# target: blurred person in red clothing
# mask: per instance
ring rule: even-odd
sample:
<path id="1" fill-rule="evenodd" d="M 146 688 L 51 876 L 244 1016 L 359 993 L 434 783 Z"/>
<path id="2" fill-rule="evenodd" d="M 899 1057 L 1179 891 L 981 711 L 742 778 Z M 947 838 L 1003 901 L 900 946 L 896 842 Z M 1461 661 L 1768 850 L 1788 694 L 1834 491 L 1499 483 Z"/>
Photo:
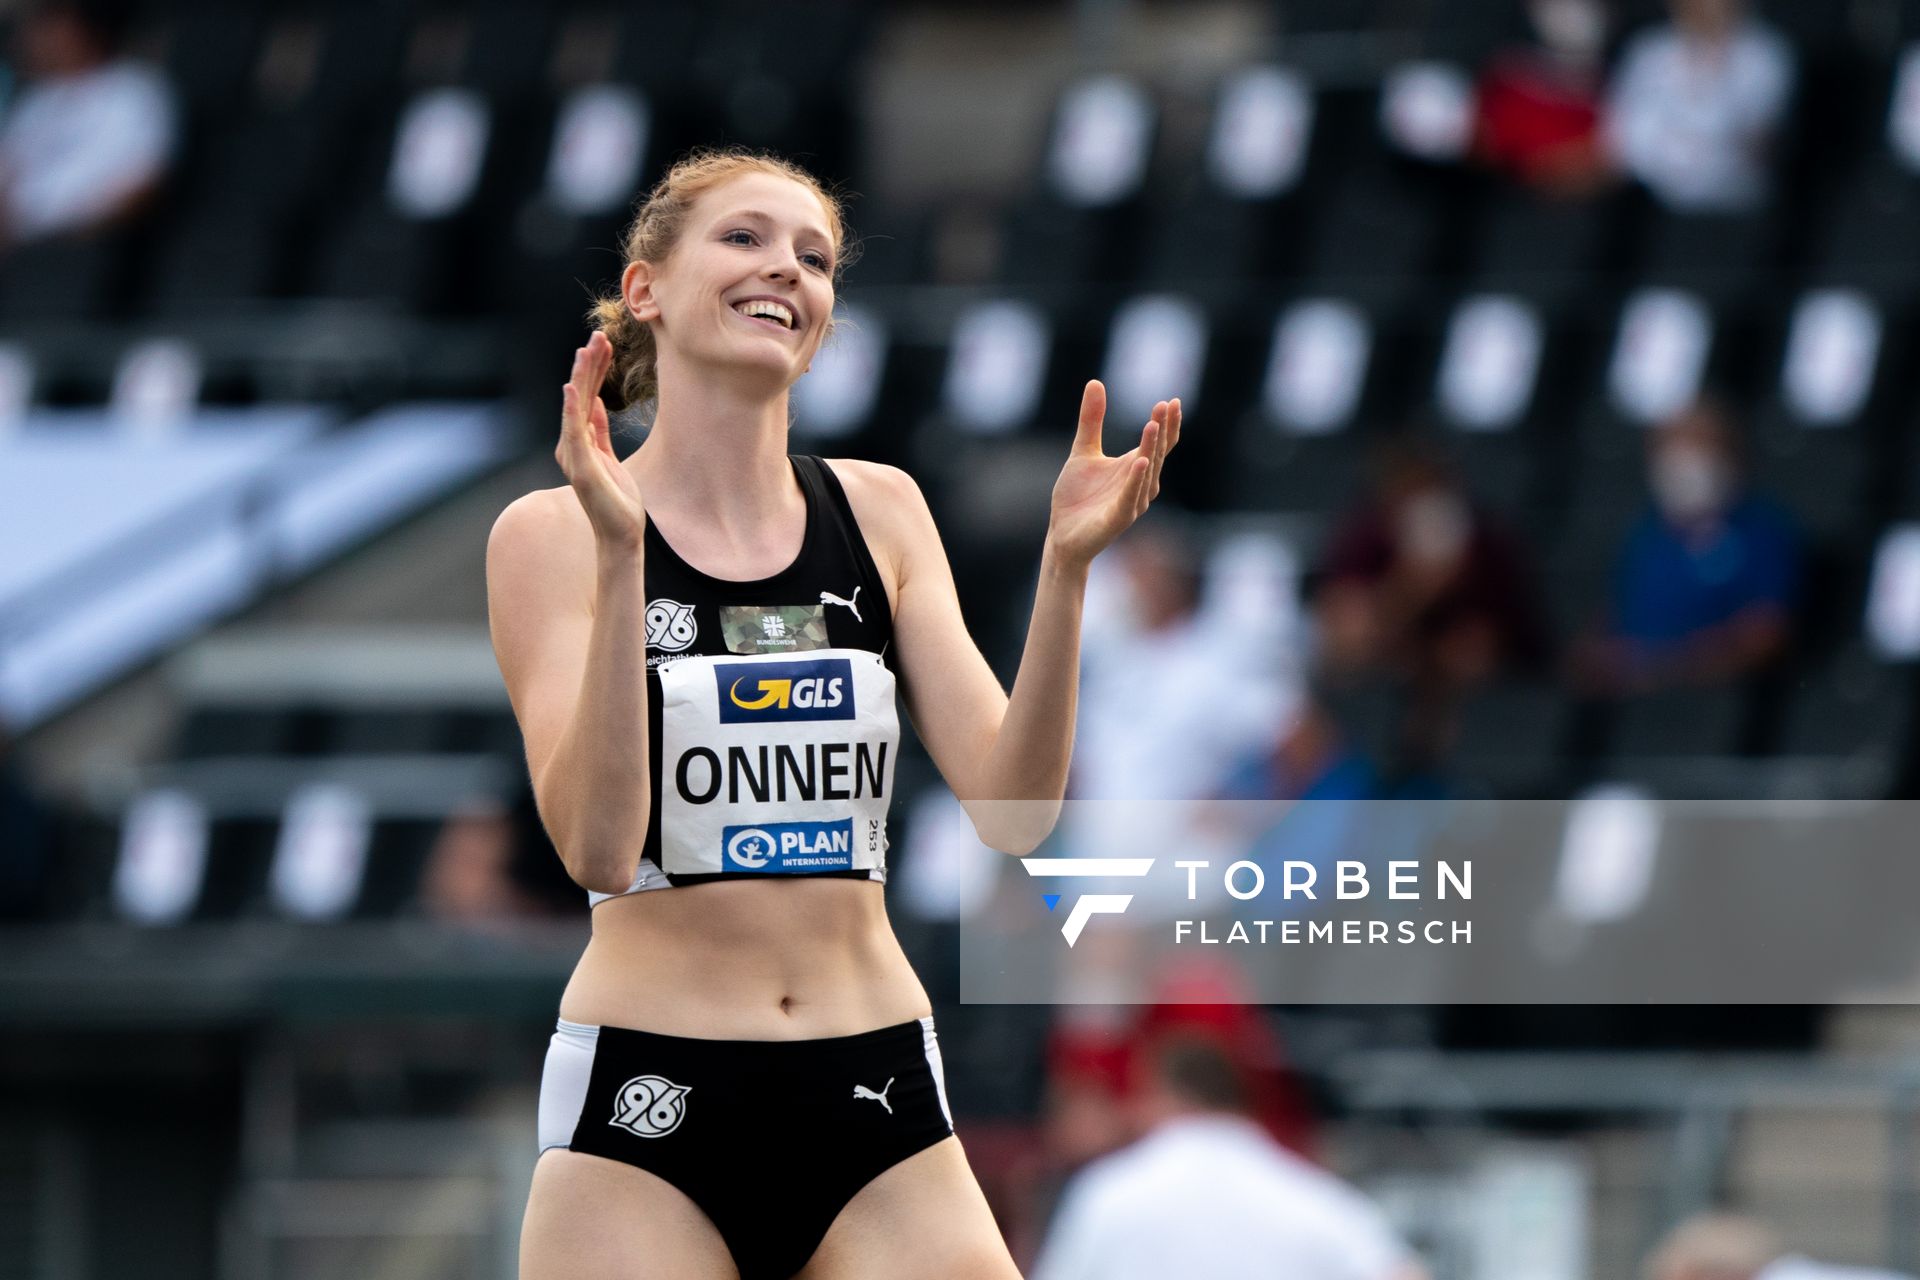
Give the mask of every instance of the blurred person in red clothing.
<path id="1" fill-rule="evenodd" d="M 1575 197 L 1590 194 L 1611 183 L 1617 173 L 1603 133 L 1604 71 L 1602 60 L 1610 17 L 1602 0 L 1528 0 L 1527 13 L 1537 40 L 1500 49 L 1484 66 L 1476 84 L 1474 158 L 1485 167 L 1542 192 L 1557 196 Z"/>
<path id="2" fill-rule="evenodd" d="M 1170 1276 L 1235 1277 L 1239 1280 L 1422 1280 L 1427 1271 L 1372 1202 L 1328 1172 L 1275 1142 L 1251 1116 L 1245 1072 L 1218 1037 L 1192 1029 L 1158 1036 L 1143 1059 L 1142 1079 L 1130 1106 L 1140 1136 L 1125 1148 L 1090 1162 L 1068 1183 L 1031 1276 L 1036 1280 L 1159 1280 Z"/>
<path id="3" fill-rule="evenodd" d="M 1312 1155 L 1318 1142 L 1314 1119 L 1288 1063 L 1281 1037 L 1260 1007 L 1247 1002 L 1239 980 L 1230 969 L 1197 959 L 1165 973 L 1153 994 L 1158 1002 L 1131 1009 L 1124 1006 L 1066 1007 L 1050 1033 L 1047 1056 L 1048 1088 L 1043 1128 L 1053 1163 L 1069 1169 L 1114 1149 L 1140 1135 L 1133 1105 L 1147 1076 L 1150 1059 L 1164 1041 L 1174 1037 L 1203 1037 L 1225 1051 L 1244 1081 L 1247 1111 L 1275 1140 L 1304 1155 Z"/>
<path id="4" fill-rule="evenodd" d="M 1385 680 L 1403 688 L 1406 698 L 1387 776 L 1418 776 L 1438 765 L 1464 694 L 1492 679 L 1541 666 L 1549 650 L 1531 562 L 1517 538 L 1472 499 L 1444 457 L 1420 443 L 1400 441 L 1388 446 L 1378 459 L 1373 489 L 1337 528 L 1322 564 L 1313 609 L 1318 631 L 1318 668 L 1326 689 Z"/>
<path id="5" fill-rule="evenodd" d="M 1480 683 L 1511 667 L 1539 661 L 1545 648 L 1531 570 L 1519 541 L 1473 501 L 1443 458 L 1429 449 L 1403 442 L 1389 447 L 1380 457 L 1372 493 L 1352 510 L 1336 532 L 1324 561 L 1316 605 L 1323 668 L 1331 675 L 1374 673 L 1457 687 Z"/>

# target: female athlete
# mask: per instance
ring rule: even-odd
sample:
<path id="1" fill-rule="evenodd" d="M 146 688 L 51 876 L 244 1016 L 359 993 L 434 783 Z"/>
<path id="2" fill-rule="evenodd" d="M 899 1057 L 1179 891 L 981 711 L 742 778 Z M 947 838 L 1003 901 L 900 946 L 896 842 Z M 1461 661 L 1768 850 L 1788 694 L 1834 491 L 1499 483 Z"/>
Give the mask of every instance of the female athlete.
<path id="1" fill-rule="evenodd" d="M 546 827 L 569 872 L 594 902 L 592 937 L 564 994 L 541 1085 L 540 1148 L 520 1244 L 522 1280 L 1018 1277 L 951 1125 L 928 998 L 892 934 L 882 901 L 886 816 L 898 753 L 895 676 L 920 739 L 990 846 L 1024 854 L 1044 837 L 1060 807 L 1072 741 L 1082 602 L 1090 561 L 1147 508 L 1181 424 L 1178 401 L 1157 405 L 1136 446 L 1117 458 L 1101 451 L 1104 388 L 1090 381 L 1052 505 L 1029 632 L 1011 696 L 1002 689 L 966 631 L 942 543 L 915 481 L 888 465 L 788 455 L 789 391 L 828 337 L 845 240 L 839 203 L 800 167 L 764 154 L 725 150 L 686 157 L 648 194 L 626 239 L 620 296 L 601 301 L 565 388 L 558 458 L 569 484 L 521 496 L 496 521 L 487 550 L 490 626 Z M 646 441 L 622 462 L 613 451 L 601 387 L 657 408 Z"/>

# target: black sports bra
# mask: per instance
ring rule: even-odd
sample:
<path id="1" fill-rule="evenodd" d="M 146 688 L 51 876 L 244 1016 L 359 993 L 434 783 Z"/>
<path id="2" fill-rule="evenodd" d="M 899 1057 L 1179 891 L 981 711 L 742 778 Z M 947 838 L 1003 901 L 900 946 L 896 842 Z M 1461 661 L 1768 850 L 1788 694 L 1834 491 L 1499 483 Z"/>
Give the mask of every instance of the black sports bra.
<path id="1" fill-rule="evenodd" d="M 885 587 L 836 475 L 818 456 L 789 455 L 806 500 L 806 531 L 798 558 L 774 576 L 748 582 L 713 578 L 687 565 L 648 521 L 644 535 L 646 653 L 652 806 L 637 876 L 626 894 L 750 876 L 808 875 L 885 881 L 886 815 L 900 746 L 891 655 L 892 623 Z M 588 894 L 593 905 L 616 895 Z"/>

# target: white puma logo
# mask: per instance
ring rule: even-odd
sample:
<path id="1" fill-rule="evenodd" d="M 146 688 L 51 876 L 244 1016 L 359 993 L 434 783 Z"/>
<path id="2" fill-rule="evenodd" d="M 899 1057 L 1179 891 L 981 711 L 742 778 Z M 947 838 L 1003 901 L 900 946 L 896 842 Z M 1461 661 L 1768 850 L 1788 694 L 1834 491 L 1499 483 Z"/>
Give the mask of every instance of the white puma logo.
<path id="1" fill-rule="evenodd" d="M 821 605 L 832 604 L 837 604 L 848 608 L 854 615 L 857 621 L 864 621 L 859 612 L 856 603 L 860 587 L 856 586 L 852 599 L 842 598 L 828 591 L 821 591 L 820 600 Z"/>
<path id="2" fill-rule="evenodd" d="M 853 1098 L 858 1099 L 869 1099 L 879 1102 L 887 1110 L 888 1114 L 892 1115 L 891 1106 L 886 1096 L 895 1080 L 890 1077 L 885 1087 L 877 1093 L 862 1085 L 856 1084 L 853 1089 Z"/>

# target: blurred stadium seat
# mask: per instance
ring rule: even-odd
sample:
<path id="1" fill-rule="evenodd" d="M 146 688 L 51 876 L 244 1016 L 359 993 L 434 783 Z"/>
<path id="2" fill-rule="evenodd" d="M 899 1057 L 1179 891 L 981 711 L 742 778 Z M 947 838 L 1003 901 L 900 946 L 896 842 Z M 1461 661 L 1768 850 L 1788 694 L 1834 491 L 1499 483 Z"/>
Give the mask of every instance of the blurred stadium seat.
<path id="1" fill-rule="evenodd" d="M 220 1158 L 182 1177 L 178 1262 L 152 1261 L 151 1276 L 509 1275 L 512 1200 L 538 1034 L 583 935 L 573 886 L 505 924 L 435 915 L 434 860 L 474 807 L 559 877 L 526 795 L 523 744 L 486 649 L 482 552 L 490 519 L 513 493 L 553 485 L 550 394 L 594 294 L 611 287 L 633 201 L 692 145 L 770 146 L 847 190 L 861 252 L 840 289 L 845 327 L 794 396 L 794 448 L 906 465 L 936 511 L 972 632 L 1004 678 L 1018 659 L 1049 491 L 1087 377 L 1108 383 L 1110 442 L 1134 440 L 1153 399 L 1181 394 L 1191 426 L 1164 483 L 1209 542 L 1250 517 L 1278 536 L 1310 589 L 1331 522 L 1365 489 L 1376 449 L 1409 433 L 1442 452 L 1539 565 L 1556 653 L 1460 693 L 1428 785 L 1449 796 L 1545 802 L 1630 783 L 1648 802 L 1905 800 L 1920 779 L 1920 378 L 1920 0 L 1759 4 L 1800 62 L 1792 122 L 1773 148 L 1779 198 L 1742 214 L 1677 214 L 1626 183 L 1568 199 L 1519 188 L 1473 162 L 1474 70 L 1527 32 L 1525 6 L 1469 0 L 1245 0 L 1227 41 L 1192 7 L 713 3 L 252 6 L 136 4 L 135 32 L 181 97 L 182 150 L 149 208 L 90 237 L 7 249 L 0 271 L 0 727 L 50 766 L 58 863 L 23 927 L 1 931 L 0 1273 L 90 1280 L 127 1255 L 109 1242 L 89 1270 L 34 1233 L 82 1230 L 21 1187 L 54 1186 L 93 1209 L 144 1202 L 154 1176 L 91 1116 L 153 1054 L 187 1108 L 140 1139 L 192 1147 L 205 1082 Z M 1717 1095 L 1689 1063 L 1592 1064 L 1567 1051 L 1777 1050 L 1813 1094 L 1832 1082 L 1807 1007 L 1771 1010 L 1286 1011 L 1306 1072 L 1358 1166 L 1408 1165 L 1437 1280 L 1493 1280 L 1465 1264 L 1463 1144 L 1556 1132 L 1594 1169 L 1591 1275 L 1632 1274 L 1652 1230 L 1723 1182 L 1839 1257 L 1920 1266 L 1911 1193 L 1856 1118 L 1806 1120 L 1752 1081 Z M 1806 580 L 1782 663 L 1745 681 L 1595 700 L 1565 678 L 1565 652 L 1613 607 L 1621 540 L 1649 505 L 1645 433 L 1709 389 L 1742 425 L 1750 475 L 1808 534 Z M 952 922 L 902 925 L 938 1007 L 958 1111 L 994 1120 L 977 1161 L 1012 1235 L 1037 1233 L 1045 1009 L 961 1007 Z M 1592 928 L 1627 940 L 1686 936 L 1658 903 L 1673 883 L 1726 875 L 1680 833 L 1650 860 L 1648 897 L 1571 926 L 1549 865 L 1533 866 L 1508 944 L 1561 964 Z M 1397 755 L 1415 690 L 1389 677 L 1318 689 L 1344 740 L 1378 762 Z M 1022 132 L 962 122 L 969 165 L 921 136 L 999 95 L 1041 106 Z M 884 62 L 933 46 L 909 77 L 913 110 L 878 111 Z M 1657 0 L 1615 5 L 1609 52 L 1667 13 Z M 424 638 L 400 621 L 343 637 L 310 625 L 336 614 L 452 624 Z M 178 358 L 143 396 L 122 375 L 158 342 Z M 1544 1050 L 1524 1066 L 1445 1058 L 1448 1047 Z M 1859 1086 L 1911 1123 L 1911 1078 Z M 913 743 L 901 812 L 938 783 Z M 413 533 L 442 541 L 402 570 L 378 561 Z M 966 27 L 974 43 L 906 38 L 938 18 Z M 1312 626 L 1289 629 L 1287 661 L 1312 670 Z M 382 1177 L 410 1187 L 392 1220 L 374 1214 Z M 446 1025 L 408 1040 L 399 1023 L 447 1007 Z M 1393 1037 L 1416 1042 L 1418 1070 L 1388 1059 Z M 49 1027 L 61 1055 L 31 1066 Z M 1792 905 L 1776 884 L 1753 909 Z"/>

